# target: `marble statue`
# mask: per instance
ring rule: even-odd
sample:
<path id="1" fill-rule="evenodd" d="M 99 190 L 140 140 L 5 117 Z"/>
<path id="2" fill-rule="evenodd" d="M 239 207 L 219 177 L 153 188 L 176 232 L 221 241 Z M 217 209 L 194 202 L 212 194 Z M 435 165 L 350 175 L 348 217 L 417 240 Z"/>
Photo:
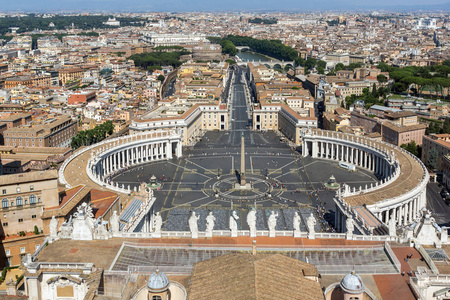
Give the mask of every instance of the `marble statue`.
<path id="1" fill-rule="evenodd" d="M 107 240 L 110 238 L 110 234 L 107 230 L 103 222 L 104 221 L 99 220 L 99 222 L 95 225 L 97 225 L 94 232 L 95 233 L 94 236 L 95 239 Z"/>
<path id="2" fill-rule="evenodd" d="M 393 236 L 393 237 L 397 236 L 396 229 L 396 222 L 392 216 L 388 222 L 388 224 L 389 236 Z"/>
<path id="3" fill-rule="evenodd" d="M 153 216 L 153 224 L 154 232 L 153 236 L 156 237 L 161 237 L 161 236 L 162 218 L 159 211 Z"/>
<path id="4" fill-rule="evenodd" d="M 77 207 L 77 212 L 74 213 L 75 221 L 74 219 L 73 223 L 72 240 L 92 240 L 94 231 L 94 224 L 95 222 L 93 217 L 92 208 L 85 202 Z"/>
<path id="5" fill-rule="evenodd" d="M 352 217 L 351 216 L 346 219 L 346 239 L 350 239 L 349 240 L 353 239 L 354 225 L 354 221 Z"/>
<path id="6" fill-rule="evenodd" d="M 354 228 L 354 222 L 352 218 L 353 217 L 350 217 L 346 219 L 346 226 L 347 234 L 353 234 Z"/>
<path id="7" fill-rule="evenodd" d="M 312 212 L 308 218 L 307 218 L 308 236 L 309 239 L 314 239 L 315 237 L 315 230 L 316 220 Z"/>
<path id="8" fill-rule="evenodd" d="M 256 237 L 256 212 L 254 208 L 253 209 L 252 207 L 247 215 L 247 222 L 250 232 L 250 237 Z"/>
<path id="9" fill-rule="evenodd" d="M 271 214 L 268 219 L 269 237 L 275 237 L 275 231 L 277 222 L 278 212 L 276 214 L 275 211 L 271 211 Z"/>
<path id="10" fill-rule="evenodd" d="M 300 237 L 300 227 L 301 219 L 299 214 L 297 213 L 299 212 L 295 212 L 294 215 L 293 219 L 294 237 Z"/>
<path id="11" fill-rule="evenodd" d="M 117 211 L 114 211 L 112 216 L 111 216 L 109 221 L 110 223 L 110 229 L 113 235 L 119 233 L 119 216 L 117 215 Z"/>
<path id="12" fill-rule="evenodd" d="M 71 239 L 72 237 L 72 228 L 73 230 L 72 223 L 72 216 L 70 216 L 69 220 L 63 223 L 60 228 L 59 231 L 60 231 L 59 236 L 62 239 Z"/>
<path id="13" fill-rule="evenodd" d="M 216 219 L 211 211 L 206 218 L 206 236 L 208 237 L 212 237 L 212 231 L 213 231 Z"/>
<path id="14" fill-rule="evenodd" d="M 192 234 L 192 238 L 198 238 L 198 223 L 197 225 L 198 219 L 201 217 L 197 216 L 196 215 L 194 211 L 193 211 L 190 218 L 189 218 L 188 222 L 191 234 Z"/>
<path id="15" fill-rule="evenodd" d="M 54 217 L 56 216 L 52 216 L 52 218 L 49 225 L 50 237 L 51 242 L 57 238 L 57 234 L 58 220 Z"/>
<path id="16" fill-rule="evenodd" d="M 238 228 L 237 221 L 239 218 L 239 217 L 236 212 L 237 211 L 233 211 L 231 215 L 230 216 L 229 221 L 229 225 L 231 232 L 231 237 L 237 237 L 237 230 Z"/>

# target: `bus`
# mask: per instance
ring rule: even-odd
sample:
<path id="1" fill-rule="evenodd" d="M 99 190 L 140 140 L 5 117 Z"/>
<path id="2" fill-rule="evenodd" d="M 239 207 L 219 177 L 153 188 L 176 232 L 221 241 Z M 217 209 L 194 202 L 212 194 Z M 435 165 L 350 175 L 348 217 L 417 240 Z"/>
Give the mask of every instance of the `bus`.
<path id="1" fill-rule="evenodd" d="M 352 171 L 356 171 L 356 167 L 354 165 L 342 162 L 339 162 L 339 167 L 340 167 L 347 170 Z"/>

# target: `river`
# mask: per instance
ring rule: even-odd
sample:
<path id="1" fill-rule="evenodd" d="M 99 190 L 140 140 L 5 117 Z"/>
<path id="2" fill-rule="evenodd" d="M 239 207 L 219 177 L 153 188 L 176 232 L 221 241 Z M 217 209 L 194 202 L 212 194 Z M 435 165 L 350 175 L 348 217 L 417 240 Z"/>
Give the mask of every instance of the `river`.
<path id="1" fill-rule="evenodd" d="M 255 62 L 262 61 L 269 61 L 269 58 L 261 54 L 254 52 L 250 51 L 246 51 L 244 52 L 238 52 L 236 56 L 237 56 L 245 62 L 254 60 Z"/>

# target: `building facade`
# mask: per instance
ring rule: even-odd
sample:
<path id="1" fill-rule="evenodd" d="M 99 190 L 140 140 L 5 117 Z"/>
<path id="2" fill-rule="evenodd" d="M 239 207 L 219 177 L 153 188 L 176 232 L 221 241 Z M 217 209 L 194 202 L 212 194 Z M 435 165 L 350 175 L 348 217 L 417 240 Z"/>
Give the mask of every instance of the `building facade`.
<path id="1" fill-rule="evenodd" d="M 77 123 L 68 116 L 64 115 L 59 117 L 45 120 L 39 124 L 33 125 L 20 126 L 5 130 L 4 134 L 5 146 L 34 147 L 66 147 L 70 146 L 71 139 L 78 131 Z"/>

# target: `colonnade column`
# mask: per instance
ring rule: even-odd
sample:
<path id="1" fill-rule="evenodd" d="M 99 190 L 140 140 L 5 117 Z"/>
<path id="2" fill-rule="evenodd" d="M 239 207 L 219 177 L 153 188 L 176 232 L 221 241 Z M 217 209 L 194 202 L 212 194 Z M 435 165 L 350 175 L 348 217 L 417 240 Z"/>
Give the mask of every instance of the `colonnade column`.
<path id="1" fill-rule="evenodd" d="M 168 159 L 172 159 L 173 155 L 172 157 L 172 142 L 171 143 L 170 141 L 165 143 L 166 145 L 166 156 Z"/>

